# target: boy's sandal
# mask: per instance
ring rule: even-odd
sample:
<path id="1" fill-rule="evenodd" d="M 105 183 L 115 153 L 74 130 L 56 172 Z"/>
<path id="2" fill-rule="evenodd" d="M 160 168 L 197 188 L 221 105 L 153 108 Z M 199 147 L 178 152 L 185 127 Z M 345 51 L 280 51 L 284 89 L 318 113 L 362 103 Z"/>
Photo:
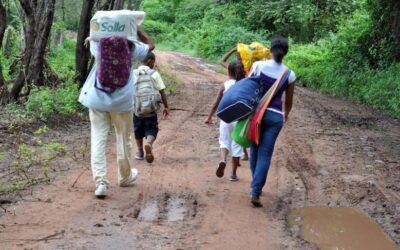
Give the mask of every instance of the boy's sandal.
<path id="1" fill-rule="evenodd" d="M 232 177 L 231 175 L 229 179 L 231 182 L 235 182 L 239 181 L 239 179 L 236 175 L 232 175 Z"/>
<path id="2" fill-rule="evenodd" d="M 222 178 L 224 175 L 224 171 L 226 166 L 226 162 L 222 161 L 221 161 L 218 166 L 216 171 L 216 175 L 218 178 Z"/>
<path id="3" fill-rule="evenodd" d="M 152 152 L 152 147 L 151 145 L 147 143 L 144 148 L 145 152 L 145 158 L 148 163 L 152 163 L 154 160 L 154 156 Z"/>
<path id="4" fill-rule="evenodd" d="M 140 160 L 144 160 L 144 154 L 143 150 L 141 151 L 137 151 L 135 157 L 135 159 Z"/>

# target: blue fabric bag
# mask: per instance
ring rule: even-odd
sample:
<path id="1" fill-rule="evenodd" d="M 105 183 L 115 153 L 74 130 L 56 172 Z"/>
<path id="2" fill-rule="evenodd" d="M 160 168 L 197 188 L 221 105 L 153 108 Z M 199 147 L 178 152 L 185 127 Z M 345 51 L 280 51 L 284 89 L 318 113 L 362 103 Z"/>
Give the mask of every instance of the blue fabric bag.
<path id="1" fill-rule="evenodd" d="M 264 95 L 267 89 L 261 85 L 261 76 L 245 78 L 237 82 L 224 93 L 217 110 L 217 115 L 223 122 L 229 123 L 237 121 L 245 118 L 249 116 L 256 108 L 263 95 Z"/>

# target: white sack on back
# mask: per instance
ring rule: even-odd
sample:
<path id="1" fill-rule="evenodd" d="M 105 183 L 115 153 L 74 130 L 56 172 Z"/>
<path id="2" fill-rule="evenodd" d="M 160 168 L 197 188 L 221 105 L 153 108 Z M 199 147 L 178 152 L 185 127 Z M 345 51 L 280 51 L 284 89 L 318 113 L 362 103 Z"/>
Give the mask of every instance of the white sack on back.
<path id="1" fill-rule="evenodd" d="M 97 11 L 91 20 L 90 25 L 90 40 L 94 41 L 98 41 L 102 38 L 116 35 L 125 37 L 129 40 L 133 41 L 137 41 L 137 26 L 141 24 L 144 20 L 145 16 L 145 12 L 139 11 L 121 10 L 116 11 Z"/>

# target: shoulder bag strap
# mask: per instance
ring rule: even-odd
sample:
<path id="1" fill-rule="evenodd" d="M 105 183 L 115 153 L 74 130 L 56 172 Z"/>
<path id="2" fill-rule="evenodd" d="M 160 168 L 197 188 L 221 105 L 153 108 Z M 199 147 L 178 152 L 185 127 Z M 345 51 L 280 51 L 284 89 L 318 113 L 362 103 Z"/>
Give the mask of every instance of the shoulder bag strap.
<path id="1" fill-rule="evenodd" d="M 258 145 L 259 143 L 261 123 L 263 117 L 271 101 L 276 94 L 281 88 L 284 84 L 286 82 L 289 70 L 286 66 L 283 72 L 282 72 L 280 76 L 273 85 L 263 97 L 260 101 L 253 117 L 252 116 L 249 132 L 249 139 Z"/>

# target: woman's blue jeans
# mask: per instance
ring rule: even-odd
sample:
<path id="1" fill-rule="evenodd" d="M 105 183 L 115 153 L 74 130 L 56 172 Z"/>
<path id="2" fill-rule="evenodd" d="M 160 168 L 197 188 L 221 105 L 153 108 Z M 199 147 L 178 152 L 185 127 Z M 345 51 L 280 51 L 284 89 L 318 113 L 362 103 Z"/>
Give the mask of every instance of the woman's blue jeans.
<path id="1" fill-rule="evenodd" d="M 261 195 L 264 186 L 266 182 L 268 171 L 270 166 L 271 160 L 273 153 L 276 140 L 284 124 L 283 115 L 272 111 L 267 110 L 263 118 L 262 122 L 259 145 L 252 143 L 250 149 L 250 167 L 252 172 L 251 195 L 257 197 Z"/>

